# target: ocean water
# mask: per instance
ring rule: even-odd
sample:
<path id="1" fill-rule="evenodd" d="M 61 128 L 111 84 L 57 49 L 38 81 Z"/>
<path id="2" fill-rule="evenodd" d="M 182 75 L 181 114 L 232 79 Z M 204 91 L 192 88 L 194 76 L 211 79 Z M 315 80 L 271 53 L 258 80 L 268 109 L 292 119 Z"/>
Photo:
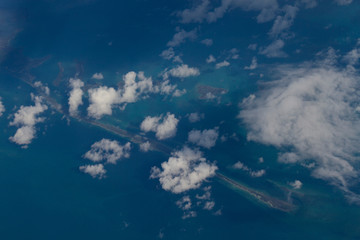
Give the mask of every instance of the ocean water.
<path id="1" fill-rule="evenodd" d="M 151 167 L 158 166 L 167 159 L 169 155 L 159 152 L 141 153 L 134 143 L 130 158 L 121 160 L 117 165 L 107 165 L 107 178 L 97 180 L 78 171 L 79 166 L 90 163 L 82 157 L 93 143 L 104 138 L 115 139 L 124 145 L 128 140 L 105 130 L 73 119 L 69 122 L 51 108 L 45 112 L 46 121 L 37 125 L 37 136 L 27 149 L 23 149 L 7 140 L 17 129 L 8 125 L 12 115 L 21 105 L 31 105 L 30 92 L 37 92 L 3 67 L 26 67 L 26 60 L 50 56 L 49 60 L 30 71 L 36 78 L 50 87 L 52 96 L 66 108 L 69 91 L 66 80 L 76 74 L 87 84 L 101 84 L 115 87 L 127 71 L 144 71 L 146 76 L 152 76 L 155 81 L 161 81 L 160 71 L 173 65 L 158 56 L 174 34 L 176 25 L 171 18 L 174 9 L 182 9 L 183 1 L 135 1 L 127 2 L 101 1 L 80 7 L 72 7 L 82 1 L 39 1 L 36 5 L 29 1 L 20 1 L 8 5 L 15 9 L 23 29 L 12 42 L 10 50 L 21 52 L 14 60 L 3 63 L 0 75 L 0 95 L 7 110 L 0 120 L 2 132 L 0 136 L 0 233 L 2 239 L 159 239 L 227 239 L 360 239 L 360 229 L 358 225 L 359 207 L 348 203 L 341 192 L 321 180 L 311 178 L 309 170 L 296 166 L 290 166 L 277 162 L 278 149 L 246 141 L 246 129 L 236 117 L 239 111 L 238 102 L 258 89 L 257 80 L 268 81 L 266 77 L 262 78 L 258 75 L 271 70 L 260 68 L 252 76 L 243 71 L 244 66 L 249 65 L 253 53 L 245 51 L 239 53 L 240 59 L 228 68 L 215 71 L 204 63 L 210 49 L 197 43 L 186 45 L 182 49 L 184 62 L 199 68 L 202 74 L 197 77 L 171 81 L 182 89 L 187 89 L 187 94 L 178 98 L 155 96 L 128 105 L 125 110 L 114 109 L 113 115 L 104 117 L 101 122 L 114 125 L 140 135 L 139 125 L 146 115 L 153 116 L 168 112 L 174 113 L 180 120 L 177 136 L 165 143 L 175 149 L 180 149 L 187 140 L 187 133 L 193 129 L 206 129 L 220 126 L 220 135 L 231 136 L 234 132 L 238 138 L 219 143 L 212 150 L 204 150 L 205 157 L 217 164 L 220 172 L 245 185 L 281 199 L 289 198 L 288 183 L 298 178 L 304 183 L 304 188 L 290 194 L 297 208 L 295 212 L 285 213 L 268 207 L 247 194 L 215 177 L 204 184 L 211 187 L 212 198 L 215 202 L 214 210 L 206 211 L 195 205 L 198 217 L 182 219 L 183 213 L 174 203 L 183 196 L 163 191 L 157 179 L 149 179 Z M 303 38 L 290 40 L 286 50 L 294 52 L 299 40 L 311 42 L 312 46 L 285 62 L 308 60 L 310 56 L 330 45 L 344 51 L 360 34 L 357 24 L 359 4 L 343 10 L 341 21 L 320 12 L 325 9 L 318 8 L 299 15 L 293 27 Z M 245 49 L 256 40 L 260 44 L 267 43 L 257 32 L 266 35 L 271 23 L 255 24 L 251 12 L 230 12 L 226 18 L 243 23 L 234 25 L 218 22 L 198 29 L 201 34 L 216 39 L 211 52 L 223 59 L 231 48 Z M 219 101 L 200 100 L 197 86 L 207 85 L 228 90 Z M 266 176 L 255 180 L 242 172 L 231 167 L 238 160 L 253 169 L 266 169 Z M 192 112 L 205 113 L 205 120 L 190 125 L 185 115 Z M 58 62 L 64 66 L 63 81 L 56 87 L 53 83 L 59 73 Z M 89 79 L 94 72 L 102 72 L 106 78 L 100 82 Z M 327 34 L 318 33 L 318 29 L 323 29 L 331 19 L 332 27 Z M 80 109 L 82 115 L 86 115 L 87 99 Z M 189 192 L 191 196 L 203 193 L 203 188 Z M 296 22 L 310 21 L 306 28 Z M 264 163 L 258 164 L 259 157 L 264 157 Z M 197 26 L 189 24 L 188 31 Z M 331 13 L 333 5 L 326 5 Z M 106 12 L 107 18 L 97 12 Z M 155 138 L 150 132 L 147 137 Z M 341 35 L 346 32 L 347 39 Z"/>

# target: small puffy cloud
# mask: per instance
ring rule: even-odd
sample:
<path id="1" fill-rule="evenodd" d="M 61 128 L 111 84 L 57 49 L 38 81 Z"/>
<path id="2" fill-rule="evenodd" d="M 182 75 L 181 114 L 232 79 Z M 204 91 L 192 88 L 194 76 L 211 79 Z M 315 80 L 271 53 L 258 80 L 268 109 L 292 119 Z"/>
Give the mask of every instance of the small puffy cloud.
<path id="1" fill-rule="evenodd" d="M 176 33 L 173 37 L 172 40 L 167 43 L 167 46 L 170 47 L 175 47 L 183 43 L 188 39 L 191 40 L 195 40 L 197 37 L 197 33 L 196 29 L 192 29 L 194 30 L 188 32 L 184 30 L 181 30 Z"/>
<path id="2" fill-rule="evenodd" d="M 219 134 L 218 132 L 218 128 L 213 128 L 215 129 L 210 129 L 201 131 L 197 130 L 193 130 L 188 133 L 188 141 L 202 147 L 210 149 L 210 148 L 214 147 Z"/>
<path id="3" fill-rule="evenodd" d="M 253 70 L 257 68 L 257 59 L 258 58 L 254 57 L 253 56 L 251 64 L 250 65 L 250 66 L 243 67 L 245 68 L 243 69 L 249 70 Z"/>
<path id="4" fill-rule="evenodd" d="M 303 184 L 302 183 L 300 180 L 295 180 L 294 182 L 290 182 L 289 185 L 293 187 L 295 189 L 301 189 Z"/>
<path id="5" fill-rule="evenodd" d="M 170 76 L 180 78 L 185 78 L 189 77 L 196 76 L 200 75 L 200 72 L 198 68 L 190 67 L 186 64 L 183 64 L 169 70 L 166 70 L 163 75 L 164 79 L 166 79 Z"/>
<path id="6" fill-rule="evenodd" d="M 217 69 L 224 67 L 226 67 L 230 65 L 230 63 L 228 61 L 224 60 L 225 61 L 216 64 L 215 67 Z"/>
<path id="7" fill-rule="evenodd" d="M 175 54 L 175 52 L 173 48 L 174 47 L 170 47 L 167 49 L 163 50 L 161 54 L 159 55 L 163 58 L 167 60 L 173 60 L 173 62 L 177 62 L 181 63 L 183 62 L 180 56 Z"/>
<path id="8" fill-rule="evenodd" d="M 261 49 L 259 53 L 269 58 L 278 58 L 287 57 L 287 54 L 282 50 L 285 44 L 283 40 L 279 39 L 278 39 L 274 41 L 269 45 L 265 48 Z"/>
<path id="9" fill-rule="evenodd" d="M 305 8 L 312 8 L 316 7 L 318 3 L 317 0 L 301 0 L 301 3 L 304 4 Z"/>
<path id="10" fill-rule="evenodd" d="M 0 118 L 2 116 L 5 111 L 5 106 L 3 105 L 1 97 L 0 98 Z"/>
<path id="11" fill-rule="evenodd" d="M 213 44 L 213 40 L 208 38 L 209 39 L 205 39 L 201 41 L 201 43 L 207 46 L 212 46 Z"/>
<path id="12" fill-rule="evenodd" d="M 167 115 L 163 117 L 162 115 L 153 117 L 149 116 L 144 119 L 140 126 L 141 130 L 145 132 L 147 132 L 151 131 L 156 133 L 156 135 L 157 139 L 161 140 L 173 137 L 176 135 L 177 127 L 177 125 L 179 121 L 175 116 L 174 114 L 167 113 Z"/>
<path id="13" fill-rule="evenodd" d="M 102 73 L 94 73 L 91 78 L 93 79 L 100 80 L 104 79 L 104 77 Z"/>
<path id="14" fill-rule="evenodd" d="M 217 169 L 216 165 L 208 162 L 202 155 L 201 151 L 191 149 L 185 146 L 184 148 L 179 151 L 173 152 L 171 157 L 165 162 L 161 163 L 161 169 L 157 167 L 153 167 L 151 171 L 151 178 L 159 178 L 160 183 L 163 189 L 177 194 L 180 193 L 185 192 L 191 189 L 195 189 L 200 187 L 203 181 L 215 175 L 215 172 Z"/>
<path id="15" fill-rule="evenodd" d="M 260 170 L 255 170 L 255 171 L 251 169 L 241 162 L 239 160 L 238 162 L 233 165 L 233 166 L 235 169 L 239 169 L 244 171 L 248 173 L 251 177 L 262 177 L 266 172 L 266 171 L 262 169 Z"/>
<path id="16" fill-rule="evenodd" d="M 79 169 L 81 171 L 88 174 L 94 178 L 97 178 L 101 179 L 105 176 L 106 172 L 106 171 L 103 164 L 96 164 L 94 165 L 88 165 L 80 166 Z"/>
<path id="17" fill-rule="evenodd" d="M 44 118 L 38 117 L 38 115 L 42 113 L 49 108 L 46 105 L 42 103 L 42 98 L 37 96 L 31 95 L 32 99 L 36 104 L 33 106 L 21 106 L 19 110 L 14 114 L 14 119 L 10 122 L 10 126 L 17 126 L 19 127 L 16 132 L 15 135 L 9 138 L 11 141 L 23 146 L 26 147 L 26 145 L 30 144 L 36 134 L 35 125 L 40 122 L 44 122 Z"/>
<path id="18" fill-rule="evenodd" d="M 83 90 L 81 89 L 84 85 L 84 83 L 79 79 L 70 78 L 69 80 L 69 84 L 71 88 L 68 101 L 69 107 L 69 112 L 71 116 L 74 116 L 78 114 L 78 107 L 83 104 L 82 98 L 83 94 Z"/>
<path id="19" fill-rule="evenodd" d="M 216 58 L 212 55 L 210 54 L 206 60 L 206 63 L 211 63 L 216 62 Z"/>
<path id="20" fill-rule="evenodd" d="M 185 196 L 176 202 L 176 204 L 177 206 L 184 211 L 184 213 L 182 217 L 182 219 L 186 219 L 192 217 L 196 217 L 196 212 L 191 210 L 192 206 L 192 204 L 191 200 L 189 196 Z"/>
<path id="21" fill-rule="evenodd" d="M 148 141 L 144 142 L 139 145 L 141 151 L 144 152 L 149 152 L 147 151 L 151 150 L 151 143 Z"/>
<path id="22" fill-rule="evenodd" d="M 118 141 L 114 140 L 112 141 L 108 139 L 102 139 L 102 140 L 94 143 L 89 151 L 85 153 L 84 158 L 86 158 L 94 162 L 97 162 L 106 161 L 106 163 L 116 164 L 116 162 L 122 158 L 129 158 L 130 154 L 131 146 L 130 142 L 129 142 L 124 145 L 120 145 Z"/>
<path id="23" fill-rule="evenodd" d="M 270 36 L 275 38 L 280 36 L 282 37 L 286 37 L 286 35 L 282 36 L 284 31 L 288 30 L 292 25 L 298 11 L 299 10 L 298 7 L 287 5 L 285 5 L 282 10 L 283 10 L 284 14 L 283 16 L 277 16 L 271 29 L 269 33 Z"/>
<path id="24" fill-rule="evenodd" d="M 114 104 L 119 103 L 120 95 L 115 89 L 111 87 L 101 86 L 101 87 L 93 89 L 89 89 L 88 91 L 90 104 L 87 110 L 88 110 L 88 115 L 95 118 L 99 119 L 100 118 L 104 115 L 111 115 L 112 113 L 112 108 Z"/>
<path id="25" fill-rule="evenodd" d="M 194 123 L 200 121 L 203 117 L 204 119 L 204 114 L 201 114 L 197 112 L 193 112 L 195 113 L 190 113 L 188 117 L 189 122 Z"/>
<path id="26" fill-rule="evenodd" d="M 34 87 L 38 88 L 39 89 L 47 95 L 50 95 L 50 91 L 49 87 L 42 84 L 43 83 L 39 81 L 35 81 L 37 82 L 34 82 Z"/>

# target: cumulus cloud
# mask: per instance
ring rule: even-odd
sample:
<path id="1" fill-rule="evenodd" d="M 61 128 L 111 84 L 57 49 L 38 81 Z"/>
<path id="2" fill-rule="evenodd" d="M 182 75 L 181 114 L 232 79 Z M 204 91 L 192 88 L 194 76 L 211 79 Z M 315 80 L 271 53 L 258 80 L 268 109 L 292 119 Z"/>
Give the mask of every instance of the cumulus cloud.
<path id="1" fill-rule="evenodd" d="M 195 189 L 200 187 L 202 183 L 207 179 L 215 175 L 217 168 L 215 164 L 210 163 L 205 159 L 200 151 L 191 149 L 185 146 L 184 148 L 178 151 L 173 152 L 171 157 L 165 162 L 161 163 L 161 169 L 157 167 L 152 167 L 150 178 L 159 178 L 160 183 L 163 189 L 175 193 L 180 193 L 185 192 L 191 189 Z"/>
<path id="2" fill-rule="evenodd" d="M 297 13 L 299 9 L 295 6 L 285 5 L 282 10 L 284 13 L 283 17 L 282 15 L 277 16 L 269 33 L 270 37 L 285 37 L 287 36 L 282 33 L 285 31 L 289 29 L 292 25 Z"/>
<path id="3" fill-rule="evenodd" d="M 130 158 L 131 143 L 129 142 L 124 145 L 120 145 L 118 141 L 114 140 L 113 141 L 108 139 L 102 139 L 102 140 L 94 143 L 89 151 L 85 153 L 84 158 L 86 158 L 94 162 L 99 162 L 106 161 L 106 163 L 116 164 L 117 161 L 123 158 Z"/>
<path id="4" fill-rule="evenodd" d="M 257 22 L 266 22 L 271 20 L 275 17 L 275 13 L 278 8 L 278 4 L 276 0 L 222 0 L 219 7 L 212 7 L 209 0 L 202 0 L 202 2 L 190 9 L 186 9 L 177 13 L 182 23 L 201 22 L 205 21 L 210 22 L 214 22 L 223 17 L 227 11 L 237 8 L 240 8 L 245 11 L 260 11 L 260 13 L 257 17 Z"/>
<path id="5" fill-rule="evenodd" d="M 301 0 L 301 3 L 304 4 L 305 8 L 312 8 L 316 7 L 318 3 L 317 0 Z"/>
<path id="6" fill-rule="evenodd" d="M 144 142 L 139 145 L 141 151 L 144 152 L 149 152 L 147 151 L 151 150 L 151 143 L 148 141 Z"/>
<path id="7" fill-rule="evenodd" d="M 301 189 L 303 184 L 302 183 L 300 180 L 295 180 L 294 182 L 290 182 L 289 185 L 293 187 L 295 189 Z"/>
<path id="8" fill-rule="evenodd" d="M 194 123 L 200 121 L 203 117 L 204 119 L 204 114 L 201 114 L 197 112 L 193 112 L 195 113 L 190 113 L 188 117 L 189 122 Z"/>
<path id="9" fill-rule="evenodd" d="M 283 40 L 279 39 L 278 39 L 274 41 L 269 45 L 265 48 L 261 49 L 259 53 L 269 58 L 276 58 L 287 57 L 287 54 L 281 49 L 283 48 L 285 44 Z"/>
<path id="10" fill-rule="evenodd" d="M 5 111 L 5 106 L 3 105 L 1 97 L 0 98 L 0 118 L 2 116 Z"/>
<path id="11" fill-rule="evenodd" d="M 188 141 L 202 147 L 210 149 L 210 148 L 214 147 L 219 134 L 218 132 L 218 128 L 213 128 L 215 129 L 209 129 L 201 131 L 199 130 L 193 130 L 188 133 Z"/>
<path id="12" fill-rule="evenodd" d="M 248 173 L 251 177 L 261 177 L 267 172 L 263 169 L 259 170 L 252 170 L 252 169 L 248 167 L 244 164 L 242 162 L 238 161 L 238 162 L 233 165 L 233 166 L 235 169 L 239 169 L 244 171 Z"/>
<path id="13" fill-rule="evenodd" d="M 104 79 L 104 77 L 102 73 L 94 73 L 91 78 L 93 79 L 100 80 Z"/>
<path id="14" fill-rule="evenodd" d="M 177 125 L 179 121 L 175 116 L 176 115 L 168 113 L 163 118 L 163 115 L 153 117 L 149 116 L 144 119 L 140 126 L 141 130 L 145 132 L 149 132 L 151 131 L 156 133 L 156 135 L 157 139 L 161 140 L 173 137 L 176 135 L 177 127 Z"/>
<path id="15" fill-rule="evenodd" d="M 208 38 L 203 40 L 202 39 L 201 43 L 207 46 L 212 46 L 213 44 L 213 40 Z"/>
<path id="16" fill-rule="evenodd" d="M 80 166 L 79 169 L 81 171 L 88 174 L 94 178 L 97 178 L 101 179 L 105 176 L 106 172 L 106 171 L 103 164 L 96 164 L 94 165 L 88 165 Z"/>
<path id="17" fill-rule="evenodd" d="M 206 63 L 209 63 L 216 62 L 216 58 L 212 55 L 210 54 L 206 60 Z"/>
<path id="18" fill-rule="evenodd" d="M 196 76 L 200 75 L 200 72 L 198 68 L 189 67 L 187 64 L 183 64 L 169 70 L 165 70 L 164 74 L 163 72 L 163 77 L 164 79 L 168 79 L 169 76 L 180 78 L 185 78 L 189 77 Z"/>
<path id="19" fill-rule="evenodd" d="M 50 95 L 50 91 L 49 87 L 44 85 L 42 82 L 38 81 L 34 82 L 34 87 L 35 87 L 39 89 L 47 95 Z"/>
<path id="20" fill-rule="evenodd" d="M 230 63 L 228 61 L 224 60 L 225 61 L 216 64 L 215 67 L 217 69 L 224 67 L 226 67 L 230 65 Z"/>
<path id="21" fill-rule="evenodd" d="M 356 110 L 360 103 L 359 82 L 359 77 L 353 69 L 349 68 L 342 69 L 334 65 L 334 56 L 330 56 L 331 59 L 294 66 L 279 66 L 277 70 L 277 81 L 268 84 L 265 90 L 258 93 L 256 98 L 244 107 L 239 116 L 247 126 L 249 131 L 247 136 L 248 140 L 275 146 L 280 149 L 279 160 L 286 163 L 299 163 L 307 166 L 309 162 L 313 162 L 312 175 L 318 178 L 326 180 L 349 193 L 348 186 L 356 182 L 359 176 L 358 162 L 359 158 L 360 130 L 360 117 Z"/>
<path id="22" fill-rule="evenodd" d="M 31 95 L 32 99 L 36 104 L 32 106 L 21 106 L 19 110 L 14 114 L 14 119 L 10 122 L 10 126 L 17 126 L 19 127 L 16 132 L 15 135 L 10 137 L 9 140 L 19 145 L 23 145 L 25 148 L 35 137 L 36 132 L 35 127 L 36 124 L 44 121 L 44 118 L 37 116 L 49 108 L 44 104 L 42 102 L 42 98 L 37 96 Z"/>
<path id="23" fill-rule="evenodd" d="M 179 30 L 167 44 L 168 47 L 175 47 L 183 43 L 187 40 L 195 40 L 197 37 L 197 33 L 196 29 L 192 29 L 194 30 L 188 32 L 182 29 L 183 30 Z"/>
<path id="24" fill-rule="evenodd" d="M 184 90 L 174 94 L 177 86 L 169 84 L 169 81 L 164 81 L 154 87 L 153 82 L 151 77 L 145 77 L 143 72 L 136 73 L 131 71 L 123 76 L 123 86 L 118 89 L 112 87 L 102 86 L 92 89 L 88 89 L 90 106 L 87 108 L 88 116 L 98 119 L 105 115 L 111 115 L 114 106 L 120 106 L 121 109 L 124 109 L 128 103 L 133 103 L 139 100 L 148 97 L 150 93 L 171 94 L 175 96 L 179 96 L 184 93 Z"/>
<path id="25" fill-rule="evenodd" d="M 244 69 L 247 70 L 253 70 L 257 68 L 257 59 L 258 58 L 254 57 L 253 56 L 252 61 L 250 65 L 251 66 L 245 66 Z"/>
<path id="26" fill-rule="evenodd" d="M 78 114 L 78 107 L 83 104 L 82 99 L 83 94 L 83 90 L 81 89 L 84 85 L 84 83 L 79 79 L 70 78 L 69 80 L 69 84 L 72 90 L 70 92 L 68 101 L 69 107 L 69 112 L 71 116 L 74 116 Z"/>

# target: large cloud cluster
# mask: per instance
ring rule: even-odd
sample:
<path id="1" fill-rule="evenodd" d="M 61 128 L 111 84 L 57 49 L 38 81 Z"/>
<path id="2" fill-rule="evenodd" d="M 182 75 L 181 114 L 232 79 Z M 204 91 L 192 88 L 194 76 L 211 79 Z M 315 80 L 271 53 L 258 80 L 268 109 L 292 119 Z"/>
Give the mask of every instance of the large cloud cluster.
<path id="1" fill-rule="evenodd" d="M 340 69 L 332 64 L 335 60 L 334 56 L 324 61 L 306 64 L 299 66 L 280 66 L 277 70 L 278 80 L 267 84 L 266 90 L 262 91 L 243 102 L 243 109 L 240 113 L 240 117 L 249 129 L 248 140 L 255 141 L 281 148 L 283 153 L 279 155 L 279 160 L 288 163 L 298 162 L 309 167 L 309 162 L 314 161 L 312 174 L 316 177 L 327 180 L 348 192 L 349 186 L 358 179 L 359 173 L 358 165 L 359 161 L 360 129 L 360 116 L 356 110 L 360 104 L 359 77 L 353 68 Z"/>
<path id="2" fill-rule="evenodd" d="M 33 106 L 21 106 L 19 110 L 14 114 L 14 119 L 10 122 L 10 126 L 17 126 L 19 127 L 16 132 L 15 135 L 8 138 L 13 142 L 19 145 L 23 145 L 25 148 L 35 137 L 36 132 L 35 125 L 38 123 L 44 121 L 44 118 L 37 116 L 49 108 L 44 104 L 42 102 L 42 98 L 38 96 L 31 95 L 32 99 L 36 104 Z"/>
<path id="3" fill-rule="evenodd" d="M 177 127 L 177 125 L 179 121 L 175 116 L 174 114 L 167 113 L 166 116 L 161 116 L 163 115 L 153 117 L 149 116 L 144 119 L 140 126 L 141 130 L 145 132 L 149 132 L 151 131 L 156 133 L 156 137 L 160 140 L 161 140 L 173 137 L 176 135 Z"/>
<path id="4" fill-rule="evenodd" d="M 174 152 L 167 162 L 163 162 L 161 165 L 161 169 L 157 167 L 153 167 L 151 171 L 151 178 L 159 178 L 160 183 L 163 189 L 175 193 L 181 193 L 187 191 L 191 189 L 195 189 L 200 187 L 202 182 L 211 177 L 214 176 L 217 169 L 216 165 L 208 162 L 202 155 L 202 154 L 199 150 L 195 150 L 185 147 L 182 150 Z"/>

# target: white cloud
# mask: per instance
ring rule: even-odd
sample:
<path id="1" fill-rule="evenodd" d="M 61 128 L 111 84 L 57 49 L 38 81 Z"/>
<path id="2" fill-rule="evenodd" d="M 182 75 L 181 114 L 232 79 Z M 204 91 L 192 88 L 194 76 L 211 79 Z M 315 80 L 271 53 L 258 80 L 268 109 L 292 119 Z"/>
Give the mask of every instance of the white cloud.
<path id="1" fill-rule="evenodd" d="M 289 186 L 291 186 L 295 189 L 301 189 L 303 184 L 302 183 L 300 180 L 296 180 L 293 182 L 288 183 L 291 185 Z"/>
<path id="2" fill-rule="evenodd" d="M 93 89 L 89 89 L 89 100 L 90 104 L 88 108 L 88 115 L 95 118 L 99 119 L 104 115 L 112 115 L 112 107 L 120 105 L 120 109 L 124 109 L 128 103 L 132 103 L 136 102 L 141 99 L 148 97 L 149 93 L 172 94 L 176 89 L 177 85 L 170 85 L 168 81 L 164 81 L 154 87 L 153 82 L 151 77 L 145 77 L 143 72 L 136 73 L 131 71 L 124 75 L 123 78 L 124 83 L 122 87 L 117 90 L 111 87 L 102 86 Z M 183 91 L 177 92 L 174 96 L 178 96 L 184 93 L 184 89 Z"/>
<path id="3" fill-rule="evenodd" d="M 230 65 L 230 63 L 228 61 L 224 60 L 225 61 L 216 64 L 215 67 L 217 69 L 224 67 L 226 67 Z"/>
<path id="4" fill-rule="evenodd" d="M 197 112 L 193 112 L 195 113 L 190 113 L 188 117 L 189 122 L 194 123 L 200 121 L 203 117 L 204 119 L 204 114 L 201 114 Z"/>
<path id="5" fill-rule="evenodd" d="M 84 83 L 79 79 L 70 78 L 69 80 L 69 84 L 72 89 L 70 92 L 68 101 L 69 107 L 69 112 L 71 116 L 74 116 L 78 114 L 78 107 L 83 104 L 82 99 L 83 94 L 83 90 L 81 89 L 84 85 Z"/>
<path id="6" fill-rule="evenodd" d="M 251 177 L 263 177 L 261 176 L 265 175 L 266 171 L 264 169 L 258 170 L 253 170 L 242 163 L 243 162 L 238 161 L 238 162 L 233 165 L 233 166 L 235 169 L 239 169 L 244 171 L 248 173 Z"/>
<path id="7" fill-rule="evenodd" d="M 206 63 L 211 63 L 216 61 L 216 58 L 212 55 L 210 54 L 206 60 Z"/>
<path id="8" fill-rule="evenodd" d="M 251 64 L 250 65 L 250 66 L 243 67 L 245 68 L 243 69 L 249 70 L 253 70 L 257 68 L 257 59 L 258 58 L 254 57 L 253 56 Z"/>
<path id="9" fill-rule="evenodd" d="M 94 165 L 87 165 L 81 166 L 80 165 L 79 170 L 90 175 L 94 178 L 98 178 L 101 179 L 105 176 L 106 172 L 106 171 L 103 164 L 96 164 Z"/>
<path id="10" fill-rule="evenodd" d="M 102 73 L 94 73 L 91 78 L 93 79 L 100 80 L 104 79 L 104 77 Z"/>
<path id="11" fill-rule="evenodd" d="M 287 57 L 287 54 L 281 49 L 283 48 L 285 44 L 283 40 L 279 39 L 278 39 L 274 41 L 269 45 L 265 48 L 260 50 L 260 52 L 259 53 L 268 57 L 269 58 Z"/>
<path id="12" fill-rule="evenodd" d="M 14 114 L 14 119 L 10 122 L 10 126 L 19 126 L 14 136 L 10 137 L 9 139 L 19 145 L 23 145 L 25 147 L 32 141 L 36 134 L 35 125 L 40 122 L 44 122 L 44 118 L 39 117 L 37 116 L 49 108 L 44 104 L 42 104 L 42 98 L 37 96 L 31 95 L 32 99 L 36 104 L 33 106 L 21 106 L 19 110 Z"/>
<path id="13" fill-rule="evenodd" d="M 172 40 L 167 43 L 167 46 L 170 47 L 175 47 L 183 43 L 188 39 L 191 40 L 195 40 L 197 37 L 197 33 L 196 29 L 192 29 L 194 30 L 188 32 L 182 29 L 176 33 L 175 34 L 172 39 Z"/>
<path id="14" fill-rule="evenodd" d="M 288 5 L 285 5 L 282 10 L 283 12 L 284 10 L 284 15 L 282 16 L 277 16 L 269 33 L 270 36 L 273 37 L 285 37 L 287 36 L 282 33 L 287 30 L 291 27 L 296 16 L 298 10 L 300 10 L 297 7 Z"/>
<path id="15" fill-rule="evenodd" d="M 210 149 L 210 148 L 214 147 L 219 134 L 218 132 L 218 128 L 213 128 L 215 129 L 210 129 L 201 131 L 197 130 L 193 130 L 188 133 L 188 141 L 202 147 Z"/>
<path id="16" fill-rule="evenodd" d="M 116 164 L 116 162 L 122 158 L 130 158 L 131 143 L 129 142 L 124 145 L 120 145 L 118 141 L 114 140 L 112 141 L 108 139 L 103 139 L 100 141 L 96 142 L 91 146 L 91 150 L 85 153 L 84 158 L 86 158 L 94 162 L 97 162 L 106 161 L 106 163 Z"/>
<path id="17" fill-rule="evenodd" d="M 306 9 L 307 8 L 312 8 L 316 7 L 318 3 L 317 0 L 301 0 L 301 3 L 303 3 Z"/>
<path id="18" fill-rule="evenodd" d="M 213 40 L 208 38 L 203 40 L 202 39 L 201 43 L 207 46 L 212 46 L 213 44 Z"/>
<path id="19" fill-rule="evenodd" d="M 3 105 L 1 97 L 0 98 L 0 118 L 2 116 L 5 111 L 5 106 Z"/>
<path id="20" fill-rule="evenodd" d="M 360 99 L 358 75 L 350 68 L 341 69 L 333 65 L 334 57 L 320 62 L 314 62 L 293 66 L 280 66 L 277 71 L 278 80 L 268 84 L 264 91 L 258 93 L 256 98 L 240 112 L 240 117 L 249 128 L 248 139 L 277 147 L 283 151 L 279 156 L 280 161 L 290 163 L 296 162 L 308 165 L 309 160 L 314 161 L 312 175 L 318 178 L 326 180 L 349 193 L 348 186 L 357 181 L 359 174 L 357 167 L 359 159 L 360 129 L 360 117 L 356 110 Z"/>
<path id="21" fill-rule="evenodd" d="M 260 11 L 260 13 L 257 17 L 257 22 L 264 22 L 272 20 L 274 18 L 276 10 L 278 9 L 278 4 L 276 0 L 222 0 L 220 6 L 213 8 L 211 5 L 209 0 L 203 0 L 200 4 L 190 9 L 186 9 L 178 13 L 181 23 L 202 22 L 205 20 L 208 22 L 214 22 L 223 17 L 225 13 L 231 10 L 236 8 L 240 8 L 245 11 Z"/>
<path id="22" fill-rule="evenodd" d="M 192 217 L 196 217 L 196 212 L 191 210 L 192 206 L 192 204 L 191 200 L 189 196 L 185 196 L 176 202 L 176 204 L 177 206 L 184 211 L 184 213 L 182 217 L 182 219 L 184 219 Z"/>
<path id="23" fill-rule="evenodd" d="M 35 81 L 37 82 L 34 82 L 34 87 L 38 88 L 39 89 L 45 93 L 46 95 L 50 95 L 50 91 L 49 87 L 42 84 L 43 83 L 39 81 Z"/>
<path id="24" fill-rule="evenodd" d="M 255 44 L 249 44 L 248 49 L 255 51 L 257 48 L 257 44 L 253 43 Z"/>
<path id="25" fill-rule="evenodd" d="M 353 0 L 333 0 L 339 5 L 347 5 L 351 4 Z"/>
<path id="26" fill-rule="evenodd" d="M 199 150 L 193 150 L 185 146 L 182 150 L 174 152 L 167 162 L 163 162 L 161 165 L 161 169 L 157 167 L 153 167 L 151 171 L 151 178 L 159 178 L 160 183 L 163 189 L 175 193 L 181 193 L 187 191 L 191 189 L 195 189 L 200 187 L 203 181 L 215 175 L 217 168 L 214 164 L 210 163 L 204 158 Z"/>
<path id="27" fill-rule="evenodd" d="M 163 78 L 166 79 L 170 76 L 180 78 L 185 78 L 189 77 L 196 76 L 200 75 L 200 72 L 198 68 L 189 67 L 187 64 L 183 64 L 169 70 L 166 70 L 163 75 Z"/>
<path id="28" fill-rule="evenodd" d="M 150 132 L 148 131 L 156 132 L 156 137 L 160 140 L 161 140 L 173 137 L 176 135 L 177 127 L 177 125 L 179 121 L 175 116 L 174 114 L 167 113 L 167 114 L 164 118 L 162 115 L 155 117 L 151 117 L 149 116 L 144 119 L 140 126 L 141 130 L 145 132 Z"/>
<path id="29" fill-rule="evenodd" d="M 151 150 L 151 143 L 148 141 L 144 142 L 139 145 L 141 151 L 143 152 L 147 152 Z"/>

